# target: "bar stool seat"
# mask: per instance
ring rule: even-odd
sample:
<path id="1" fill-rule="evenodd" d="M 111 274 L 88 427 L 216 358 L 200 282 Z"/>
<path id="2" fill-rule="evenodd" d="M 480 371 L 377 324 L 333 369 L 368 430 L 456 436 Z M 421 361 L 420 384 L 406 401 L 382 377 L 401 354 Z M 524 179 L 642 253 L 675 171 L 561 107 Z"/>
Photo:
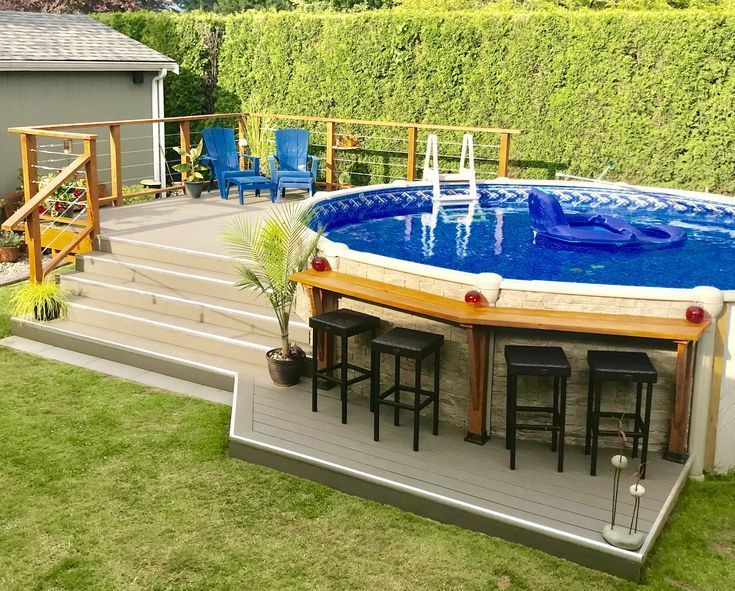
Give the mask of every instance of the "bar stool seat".
<path id="1" fill-rule="evenodd" d="M 313 330 L 313 341 L 316 350 L 321 334 L 341 337 L 341 350 L 340 361 L 330 366 L 318 370 L 317 363 L 317 354 L 313 354 L 312 381 L 312 412 L 318 412 L 317 389 L 319 380 L 340 385 L 341 413 L 341 420 L 343 424 L 347 422 L 347 391 L 348 387 L 358 382 L 372 378 L 372 370 L 348 362 L 348 338 L 366 332 L 371 332 L 371 338 L 375 338 L 380 321 L 377 317 L 367 314 L 347 309 L 341 309 L 316 316 L 312 316 L 309 320 L 309 325 Z M 348 376 L 348 370 L 353 370 L 357 375 L 349 380 Z M 339 369 L 339 377 L 334 377 L 329 373 Z"/>
<path id="2" fill-rule="evenodd" d="M 443 335 L 397 327 L 387 333 L 373 339 L 371 344 L 373 377 L 371 393 L 371 408 L 374 413 L 374 440 L 379 442 L 380 405 L 394 407 L 394 425 L 400 425 L 400 410 L 412 411 L 414 416 L 413 451 L 419 451 L 419 422 L 421 410 L 433 403 L 433 434 L 438 435 L 440 364 L 440 351 L 444 341 Z M 394 355 L 394 384 L 385 391 L 380 392 L 380 362 L 381 354 Z M 434 353 L 434 379 L 433 390 L 423 389 L 421 381 L 422 360 Z M 400 357 L 415 359 L 414 386 L 402 385 L 400 375 Z M 410 404 L 401 401 L 401 392 L 409 392 L 414 394 L 413 400 Z"/>
<path id="3" fill-rule="evenodd" d="M 504 348 L 507 368 L 506 448 L 510 451 L 510 469 L 514 471 L 516 462 L 516 435 L 518 430 L 527 430 L 550 431 L 552 435 L 551 450 L 558 453 L 557 470 L 563 473 L 566 406 L 566 382 L 571 373 L 571 365 L 561 347 L 549 347 L 508 345 Z M 517 405 L 518 376 L 548 376 L 553 378 L 553 400 L 551 406 L 529 405 Z M 551 414 L 551 423 L 518 423 L 517 412 Z"/>
<path id="4" fill-rule="evenodd" d="M 650 420 L 653 384 L 657 382 L 657 371 L 646 354 L 642 352 L 618 351 L 604 351 L 588 350 L 589 382 L 587 409 L 587 421 L 585 445 L 585 454 L 591 455 L 591 475 L 596 475 L 599 436 L 619 437 L 618 429 L 600 429 L 600 418 L 614 418 L 619 419 L 627 417 L 633 419 L 633 429 L 624 430 L 625 436 L 633 439 L 632 458 L 638 458 L 639 441 L 641 443 L 641 478 L 645 478 L 650 426 Z M 633 414 L 601 410 L 602 386 L 603 381 L 631 382 L 636 384 L 636 402 Z M 646 384 L 646 401 L 643 409 L 643 384 Z"/>

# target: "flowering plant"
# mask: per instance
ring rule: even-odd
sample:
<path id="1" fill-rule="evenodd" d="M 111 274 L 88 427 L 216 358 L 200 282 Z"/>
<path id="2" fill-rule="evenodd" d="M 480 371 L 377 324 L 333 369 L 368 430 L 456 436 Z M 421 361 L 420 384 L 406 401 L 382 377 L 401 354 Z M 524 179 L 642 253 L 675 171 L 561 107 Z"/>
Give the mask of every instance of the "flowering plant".
<path id="1" fill-rule="evenodd" d="M 52 193 L 47 198 L 40 207 L 41 213 L 57 217 L 66 216 L 67 214 L 82 211 L 86 206 L 86 187 L 84 179 L 80 178 L 75 178 L 64 183 Z M 39 189 L 42 189 L 51 183 L 60 171 L 58 169 L 56 174 L 49 174 L 42 177 L 38 180 Z"/>

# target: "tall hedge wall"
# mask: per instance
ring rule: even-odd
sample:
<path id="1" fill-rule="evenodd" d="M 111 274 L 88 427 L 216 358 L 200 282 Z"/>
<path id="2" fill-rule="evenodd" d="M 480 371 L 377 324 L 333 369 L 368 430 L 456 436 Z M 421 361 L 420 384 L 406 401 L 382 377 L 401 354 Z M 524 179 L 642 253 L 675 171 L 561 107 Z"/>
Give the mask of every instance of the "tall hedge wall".
<path id="1" fill-rule="evenodd" d="M 581 175 L 596 175 L 610 159 L 616 162 L 616 175 L 629 181 L 726 192 L 735 192 L 735 13 L 696 11 L 603 11 L 514 13 L 487 10 L 436 14 L 384 11 L 356 14 L 251 13 L 225 17 L 140 13 L 102 17 L 107 23 L 180 61 L 182 76 L 168 83 L 167 114 L 197 113 L 208 107 L 226 110 L 255 105 L 264 111 L 362 118 L 518 127 L 529 131 L 513 145 L 513 171 L 517 176 L 547 177 L 562 169 Z M 219 31 L 222 42 L 213 71 L 210 32 Z"/>

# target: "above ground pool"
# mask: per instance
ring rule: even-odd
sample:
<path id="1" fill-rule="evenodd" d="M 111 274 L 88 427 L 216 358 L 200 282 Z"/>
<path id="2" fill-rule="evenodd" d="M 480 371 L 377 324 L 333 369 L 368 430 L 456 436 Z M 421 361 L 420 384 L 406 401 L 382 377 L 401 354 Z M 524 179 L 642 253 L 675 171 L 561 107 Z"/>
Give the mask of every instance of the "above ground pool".
<path id="1" fill-rule="evenodd" d="M 330 241 L 343 244 L 353 250 L 450 269 L 474 273 L 491 272 L 509 279 L 678 288 L 689 288 L 706 285 L 726 290 L 735 289 L 735 201 L 731 206 L 724 197 L 648 188 L 613 188 L 590 184 L 503 183 L 478 184 L 480 200 L 472 215 L 467 206 L 452 208 L 433 208 L 431 188 L 427 186 L 395 186 L 352 190 L 318 200 L 312 227 L 321 226 Z M 536 186 L 557 197 L 565 212 L 610 215 L 640 226 L 672 225 L 683 229 L 688 237 L 681 245 L 657 250 L 573 246 L 534 237 L 529 224 L 528 193 Z M 467 188 L 458 187 L 444 191 L 462 193 Z"/>

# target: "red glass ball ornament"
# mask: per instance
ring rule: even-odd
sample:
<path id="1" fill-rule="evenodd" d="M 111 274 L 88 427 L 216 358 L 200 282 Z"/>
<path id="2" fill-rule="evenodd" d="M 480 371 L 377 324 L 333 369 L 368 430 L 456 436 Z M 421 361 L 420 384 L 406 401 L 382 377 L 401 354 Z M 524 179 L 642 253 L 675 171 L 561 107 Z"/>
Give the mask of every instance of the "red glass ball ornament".
<path id="1" fill-rule="evenodd" d="M 484 298 L 483 294 L 479 291 L 475 290 L 470 290 L 465 294 L 464 298 L 466 303 L 476 305 L 484 303 Z"/>
<path id="2" fill-rule="evenodd" d="M 328 261 L 325 257 L 317 256 L 312 259 L 311 265 L 314 270 L 318 272 L 322 272 L 330 270 L 330 265 Z"/>
<path id="3" fill-rule="evenodd" d="M 702 306 L 696 305 L 692 305 L 687 308 L 686 313 L 686 318 L 689 322 L 693 323 L 698 324 L 704 321 L 705 317 L 705 311 Z"/>

